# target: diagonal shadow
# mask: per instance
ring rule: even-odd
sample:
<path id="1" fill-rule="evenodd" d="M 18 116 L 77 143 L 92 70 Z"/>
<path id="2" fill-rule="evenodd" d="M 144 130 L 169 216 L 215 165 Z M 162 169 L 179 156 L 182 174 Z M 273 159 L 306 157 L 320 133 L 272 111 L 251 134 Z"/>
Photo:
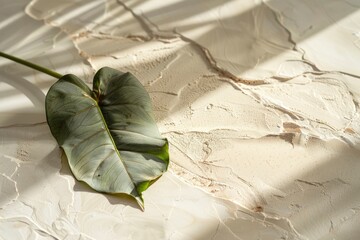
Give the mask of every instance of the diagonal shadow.
<path id="1" fill-rule="evenodd" d="M 261 192 L 262 197 L 267 200 L 252 209 L 233 208 L 238 212 L 230 213 L 231 217 L 219 223 L 218 229 L 214 232 L 214 228 L 207 231 L 199 231 L 196 239 L 200 240 L 211 239 L 220 240 L 227 236 L 226 240 L 239 239 L 261 239 L 265 240 L 282 239 L 351 239 L 355 236 L 360 236 L 359 222 L 360 206 L 360 179 L 358 173 L 360 166 L 360 150 L 336 140 L 326 142 L 315 139 L 310 139 L 309 146 L 319 145 L 323 146 L 326 153 L 317 152 L 313 166 L 306 170 L 298 169 L 296 174 L 274 186 L 282 194 Z M 296 159 L 290 159 L 282 164 L 292 165 L 296 161 L 309 163 L 305 156 L 300 156 Z M 242 156 L 238 164 L 245 164 L 247 158 L 251 159 L 259 154 L 254 153 L 250 155 Z M 279 153 L 275 151 L 260 160 L 265 163 Z M 278 175 L 279 171 L 275 168 L 268 168 L 267 174 Z M 255 171 L 251 176 L 260 179 L 264 177 Z M 246 145 L 248 140 L 243 140 L 242 144 Z M 258 146 L 260 151 L 266 146 Z M 303 146 L 293 146 L 298 149 Z M 321 147 L 317 151 L 321 151 Z M 311 151 L 308 147 L 307 151 Z M 288 166 L 289 170 L 293 170 Z"/>
<path id="2" fill-rule="evenodd" d="M 185 1 L 182 6 L 181 11 L 178 10 L 181 3 L 171 3 L 166 5 L 159 9 L 155 9 L 142 13 L 150 19 L 154 18 L 150 21 L 155 21 L 157 25 L 161 26 L 166 24 L 170 25 L 174 22 L 185 20 L 214 8 L 221 6 L 225 1 L 210 0 L 212 1 L 198 2 L 194 5 L 191 1 Z M 331 21 L 324 21 L 319 24 L 317 28 L 312 29 L 302 36 L 299 40 L 301 41 L 323 30 L 345 17 L 351 14 L 357 10 L 356 8 L 346 8 L 346 9 L 337 14 L 333 17 Z M 231 17 L 221 19 L 222 24 L 234 22 L 242 22 L 242 20 L 252 19 L 250 22 L 257 20 L 252 18 L 268 8 L 265 4 L 260 4 L 254 8 L 241 12 L 241 13 Z M 194 29 L 200 29 L 207 25 L 216 23 L 218 21 L 212 20 L 203 20 L 195 24 L 184 24 L 177 27 L 183 31 Z M 243 25 L 240 29 L 239 33 L 245 38 L 254 38 L 251 33 L 252 29 L 248 29 L 247 25 Z M 200 42 L 212 35 L 212 32 L 217 32 L 216 27 L 203 34 L 196 39 L 193 39 L 194 42 Z M 34 62 L 44 59 L 58 59 L 55 54 L 50 55 L 46 55 L 33 59 Z M 53 64 L 59 68 L 62 68 L 69 64 L 66 60 L 53 62 Z M 68 22 L 76 21 L 76 11 L 74 11 L 70 14 L 74 15 L 71 17 L 67 16 L 65 23 Z M 141 6 L 142 2 L 140 1 L 134 1 L 127 7 L 131 8 Z M 253 62 L 251 66 L 236 66 L 242 69 L 242 71 L 246 71 L 253 67 L 258 63 Z M 228 54 L 233 57 L 245 58 L 249 55 L 242 56 L 235 51 L 233 51 Z M 194 50 L 198 52 L 205 62 L 209 61 L 208 57 L 200 50 Z M 214 44 L 220 46 L 224 44 L 223 39 L 215 39 Z M 89 13 L 91 17 L 96 16 L 95 12 L 97 12 L 93 9 L 89 9 Z M 268 5 L 273 4 L 279 4 L 279 1 L 273 0 L 267 2 Z M 68 6 L 65 10 L 61 11 L 61 15 L 65 15 L 71 6 Z M 260 58 L 263 62 L 271 59 L 271 56 Z M 77 24 L 78 28 L 72 29 L 72 32 L 77 32 L 82 26 Z M 182 67 L 187 70 L 191 65 L 191 61 L 187 64 Z M 238 39 L 231 40 L 231 36 L 227 36 L 227 41 L 231 42 Z M 244 46 L 244 48 L 256 48 L 256 42 L 254 46 Z M 153 59 L 148 62 L 155 65 L 156 63 L 154 59 Z M 282 53 L 281 49 L 277 49 L 277 55 Z M 180 91 L 180 87 L 177 89 L 173 89 L 174 93 Z M 279 45 L 276 40 L 272 40 L 274 45 Z M 266 53 L 259 52 L 258 56 L 266 55 Z M 173 31 L 173 29 L 164 29 L 164 31 Z M 112 19 L 108 19 L 102 24 L 105 24 Z M 230 68 L 230 75 L 233 75 Z M 120 4 L 118 8 L 123 8 Z M 102 46 L 97 46 L 97 48 L 102 48 Z M 222 59 L 217 59 L 218 61 L 222 61 Z M 165 83 L 168 80 L 164 79 Z M 113 4 L 111 7 L 115 7 Z M 117 53 L 121 55 L 121 52 Z M 90 13 L 95 11 L 93 14 Z M 287 37 L 290 38 L 289 34 Z"/>
<path id="3" fill-rule="evenodd" d="M 299 179 L 306 179 L 311 180 L 311 176 L 317 174 L 317 171 L 332 172 L 334 165 L 338 169 L 342 169 L 346 172 L 350 172 L 357 168 L 358 163 L 353 160 L 354 156 L 350 154 L 345 150 L 338 155 L 338 156 L 328 160 L 322 165 L 318 166 L 308 173 L 297 177 Z M 150 18 L 162 15 L 165 10 L 169 16 L 173 16 L 177 21 L 189 18 L 197 14 L 201 14 L 201 12 L 195 11 L 198 8 L 192 8 L 190 1 L 186 1 L 187 4 L 179 12 L 179 6 L 176 4 L 170 5 L 163 9 L 158 9 L 145 13 Z M 358 201 L 359 197 L 353 190 L 343 190 L 340 183 L 340 185 L 331 186 L 329 191 L 334 193 L 341 192 L 344 197 L 334 200 L 333 205 L 340 209 L 348 208 L 349 206 Z M 300 38 L 300 41 L 305 40 L 315 34 L 329 27 L 333 24 L 356 11 L 356 7 L 347 11 L 342 11 L 335 16 L 332 16 L 332 21 L 325 21 L 320 24 L 318 28 L 312 29 Z M 309 206 L 315 206 L 308 209 L 314 210 L 311 216 L 315 218 L 316 216 L 324 222 L 327 217 L 326 212 L 337 212 L 327 205 L 322 206 L 320 213 L 315 212 L 317 204 L 317 198 L 311 198 L 308 200 Z M 224 20 L 232 22 L 240 18 L 248 18 L 258 11 L 262 11 L 261 8 L 265 6 L 258 6 L 253 9 L 248 10 L 238 15 Z M 204 21 L 204 23 L 188 24 L 180 27 L 186 30 L 190 30 L 196 28 L 200 28 L 209 23 L 215 23 L 211 21 Z M 300 222 L 304 220 L 300 219 L 298 220 L 300 228 L 312 230 L 317 226 L 311 224 L 311 222 Z M 57 54 L 46 54 L 42 56 L 34 59 L 35 62 L 55 58 Z M 296 183 L 290 183 L 282 189 L 284 192 L 288 192 L 298 186 L 299 181 Z M 64 61 L 59 61 L 54 63 L 58 68 L 65 67 L 70 63 Z M 202 53 L 203 60 L 208 62 L 208 58 L 198 49 L 199 53 Z M 20 87 L 27 88 L 27 84 L 19 81 Z M 202 38 L 206 38 L 206 33 L 193 41 L 196 41 Z M 214 44 L 220 45 L 224 43 L 220 40 L 214 42 Z M 210 4 L 217 6 L 218 1 L 210 1 Z M 25 72 L 20 71 L 19 76 L 26 77 Z M 309 185 L 309 189 L 317 187 L 306 183 L 299 183 L 302 184 Z M 190 60 L 184 68 L 188 68 L 192 65 Z M 167 22 L 162 22 L 156 21 L 157 25 L 165 24 Z M 150 60 L 151 63 L 156 64 L 156 60 Z M 264 206 L 260 206 L 266 211 L 269 210 Z M 271 58 L 264 58 L 263 61 L 269 60 Z M 180 90 L 180 86 L 178 89 L 174 89 L 175 92 Z M 170 18 L 163 18 L 168 22 Z M 135 2 L 140 5 L 140 0 Z M 326 175 L 329 178 L 333 175 Z M 7 63 L 4 67 L 9 67 Z M 278 1 L 268 1 L 271 2 L 280 2 Z M 282 53 L 281 49 L 278 54 Z M 73 18 L 77 18 L 75 14 Z M 103 46 L 99 46 L 99 48 L 103 48 Z M 244 71 L 246 71 L 246 67 L 244 67 Z M 164 81 L 171 81 L 169 80 L 165 79 Z M 195 79 L 191 79 L 188 81 L 192 81 Z M 196 101 L 195 97 L 192 101 Z M 338 159 L 346 159 L 341 161 Z M 246 34 L 245 29 L 243 34 Z M 234 222 L 235 226 L 238 223 Z"/>

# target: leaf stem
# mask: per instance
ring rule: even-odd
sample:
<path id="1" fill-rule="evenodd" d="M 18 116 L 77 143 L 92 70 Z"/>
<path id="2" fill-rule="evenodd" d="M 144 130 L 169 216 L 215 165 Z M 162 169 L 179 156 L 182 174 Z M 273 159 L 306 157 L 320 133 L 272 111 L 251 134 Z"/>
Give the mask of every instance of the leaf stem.
<path id="1" fill-rule="evenodd" d="M 5 58 L 9 59 L 13 61 L 26 66 L 44 73 L 49 75 L 58 79 L 64 76 L 56 72 L 38 65 L 35 64 L 27 61 L 5 53 L 0 51 L 0 56 L 1 56 Z"/>

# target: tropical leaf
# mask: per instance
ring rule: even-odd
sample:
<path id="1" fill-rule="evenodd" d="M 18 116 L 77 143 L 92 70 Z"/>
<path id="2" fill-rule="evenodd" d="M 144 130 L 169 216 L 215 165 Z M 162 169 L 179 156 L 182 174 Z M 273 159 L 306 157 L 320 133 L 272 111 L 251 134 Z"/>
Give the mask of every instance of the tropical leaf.
<path id="1" fill-rule="evenodd" d="M 77 179 L 85 182 L 96 191 L 110 193 L 123 193 L 133 196 L 143 209 L 143 203 L 142 192 L 146 190 L 152 182 L 161 176 L 167 169 L 169 161 L 167 140 L 161 137 L 152 114 L 151 101 L 148 94 L 139 81 L 131 73 L 125 73 L 106 67 L 99 70 L 96 74 L 93 81 L 93 91 L 81 80 L 74 75 L 70 74 L 61 77 L 50 89 L 46 97 L 46 113 L 51 132 L 66 155 L 72 172 Z"/>

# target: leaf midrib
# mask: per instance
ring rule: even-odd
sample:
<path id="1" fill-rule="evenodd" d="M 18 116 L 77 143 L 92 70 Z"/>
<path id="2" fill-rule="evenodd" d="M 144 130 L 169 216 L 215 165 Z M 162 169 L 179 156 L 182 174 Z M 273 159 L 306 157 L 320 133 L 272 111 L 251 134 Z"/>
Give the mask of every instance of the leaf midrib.
<path id="1" fill-rule="evenodd" d="M 110 139 L 114 148 L 114 149 L 117 154 L 119 159 L 123 165 L 125 171 L 128 175 L 133 184 L 134 184 L 136 192 L 137 192 L 139 197 L 141 196 L 136 189 L 137 189 L 137 184 L 136 186 L 135 182 L 129 173 L 123 160 L 122 159 L 120 154 L 117 148 L 114 140 L 111 134 L 104 117 L 100 107 L 98 103 L 95 99 L 91 98 L 94 102 L 96 105 L 96 107 L 101 117 L 103 123 Z"/>

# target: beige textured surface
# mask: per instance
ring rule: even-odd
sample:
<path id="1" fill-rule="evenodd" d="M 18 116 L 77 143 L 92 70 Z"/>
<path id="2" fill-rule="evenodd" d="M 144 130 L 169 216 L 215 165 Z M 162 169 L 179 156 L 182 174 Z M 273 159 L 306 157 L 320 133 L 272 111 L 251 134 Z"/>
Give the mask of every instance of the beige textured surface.
<path id="1" fill-rule="evenodd" d="M 259 239 L 356 239 L 360 237 L 360 116 L 359 112 L 360 92 L 360 2 L 356 0 L 242 0 L 150 1 L 81 0 L 77 1 L 33 0 L 0 0 L 0 50 L 30 60 L 64 74 L 73 72 L 90 84 L 95 71 L 104 65 L 130 72 L 137 76 L 151 95 L 158 124 L 162 133 L 170 142 L 171 165 L 169 171 L 145 193 L 145 212 L 140 211 L 131 200 L 97 193 L 81 183 L 75 182 L 45 121 L 44 104 L 45 94 L 55 79 L 0 58 L 0 239 L 110 239 L 242 239 L 246 240 Z"/>

